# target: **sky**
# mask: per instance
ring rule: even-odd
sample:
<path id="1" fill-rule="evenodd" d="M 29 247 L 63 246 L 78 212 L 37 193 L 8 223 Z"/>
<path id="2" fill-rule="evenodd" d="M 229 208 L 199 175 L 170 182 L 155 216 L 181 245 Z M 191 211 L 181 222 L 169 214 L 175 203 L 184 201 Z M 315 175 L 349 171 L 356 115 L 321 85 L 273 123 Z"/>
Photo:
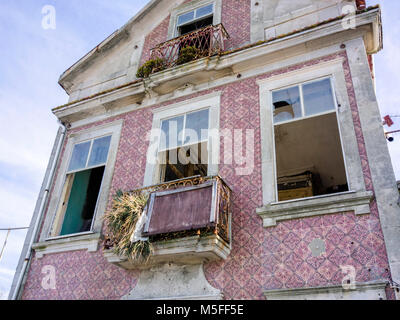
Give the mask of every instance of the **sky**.
<path id="1" fill-rule="evenodd" d="M 50 110 L 67 102 L 68 96 L 58 84 L 59 75 L 113 32 L 123 25 L 146 4 L 148 0 L 67 0 L 0 0 L 0 36 L 2 43 L 0 50 L 0 148 L 0 215 L 0 228 L 23 227 L 29 226 L 58 127 L 57 120 Z M 377 94 L 382 116 L 389 114 L 400 116 L 397 93 L 400 81 L 400 62 L 398 58 L 400 47 L 400 0 L 368 0 L 368 4 L 381 4 L 383 12 L 384 36 L 384 50 L 375 56 L 377 87 Z M 6 300 L 27 231 L 13 231 L 10 236 L 3 256 L 0 261 L 0 298 Z M 42 29 L 42 8 L 48 4 L 56 8 L 56 29 Z M 400 153 L 400 135 L 397 135 L 395 141 L 389 145 L 396 176 L 400 180 Z M 400 129 L 400 118 L 392 118 L 396 123 L 390 130 Z M 0 231 L 0 252 L 7 232 Z"/>

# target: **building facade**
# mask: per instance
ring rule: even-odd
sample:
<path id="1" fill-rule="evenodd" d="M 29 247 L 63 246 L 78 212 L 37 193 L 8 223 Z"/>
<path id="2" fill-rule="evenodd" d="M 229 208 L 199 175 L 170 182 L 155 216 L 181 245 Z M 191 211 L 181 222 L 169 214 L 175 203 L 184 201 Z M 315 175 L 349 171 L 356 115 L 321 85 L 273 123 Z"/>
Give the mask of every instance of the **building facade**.
<path id="1" fill-rule="evenodd" d="M 21 299 L 398 299 L 400 278 L 400 219 L 399 196 L 375 94 L 373 55 L 383 48 L 380 7 L 366 7 L 365 1 L 339 0 L 316 1 L 256 0 L 152 0 L 143 10 L 64 73 L 59 82 L 71 98 L 68 103 L 52 110 L 63 125 L 59 131 L 9 298 Z M 131 192 L 137 189 L 149 196 L 142 225 L 138 222 L 132 236 L 150 242 L 154 248 L 147 261 L 129 259 L 114 252 L 104 215 L 113 208 L 112 202 L 118 191 Z"/>

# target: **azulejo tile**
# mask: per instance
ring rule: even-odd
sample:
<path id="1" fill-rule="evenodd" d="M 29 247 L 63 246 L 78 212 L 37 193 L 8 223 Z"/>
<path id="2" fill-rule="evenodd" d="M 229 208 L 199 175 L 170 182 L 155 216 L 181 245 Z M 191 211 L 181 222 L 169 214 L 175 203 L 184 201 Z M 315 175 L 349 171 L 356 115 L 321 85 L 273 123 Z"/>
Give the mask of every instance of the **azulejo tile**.
<path id="1" fill-rule="evenodd" d="M 261 179 L 261 155 L 256 154 L 253 173 L 248 176 L 237 176 L 235 165 L 220 164 L 220 174 L 233 190 L 233 217 L 232 228 L 233 238 L 231 254 L 226 261 L 206 264 L 204 268 L 205 274 L 210 283 L 222 291 L 227 299 L 240 298 L 262 298 L 262 290 L 320 286 L 340 283 L 343 275 L 339 266 L 343 265 L 354 266 L 359 279 L 389 279 L 388 263 L 376 203 L 371 203 L 371 215 L 360 217 L 351 212 L 295 220 L 279 223 L 276 227 L 265 229 L 262 225 L 262 221 L 256 214 L 254 210 L 262 204 Z M 46 256 L 39 260 L 35 258 L 32 263 L 24 293 L 24 299 L 46 298 L 52 295 L 40 286 L 43 275 L 41 271 L 44 265 L 54 265 L 57 271 L 58 295 L 61 299 L 119 299 L 135 287 L 140 271 L 124 271 L 107 263 L 101 251 L 94 253 L 72 252 Z M 152 125 L 152 111 L 141 109 L 109 120 L 124 119 L 124 124 L 111 189 L 110 200 L 117 189 L 130 190 L 140 187 L 143 182 L 148 144 L 143 137 Z M 256 80 L 266 78 L 340 57 L 346 58 L 346 54 L 341 52 L 336 54 L 283 69 L 274 71 L 262 76 L 219 87 L 215 90 L 222 91 L 220 124 L 222 128 L 259 128 L 259 94 Z M 370 171 L 349 66 L 345 61 L 344 69 L 361 160 L 366 184 L 369 190 L 373 190 Z M 325 253 L 318 257 L 313 257 L 309 245 L 315 239 L 323 240 L 326 244 Z M 156 108 L 197 96 L 196 94 L 156 106 Z M 163 21 L 155 35 L 161 38 L 166 26 Z M 261 146 L 260 142 L 256 141 L 255 149 L 259 154 Z M 261 139 L 259 129 L 255 133 L 255 140 Z M 200 94 L 213 92 L 209 91 Z"/>

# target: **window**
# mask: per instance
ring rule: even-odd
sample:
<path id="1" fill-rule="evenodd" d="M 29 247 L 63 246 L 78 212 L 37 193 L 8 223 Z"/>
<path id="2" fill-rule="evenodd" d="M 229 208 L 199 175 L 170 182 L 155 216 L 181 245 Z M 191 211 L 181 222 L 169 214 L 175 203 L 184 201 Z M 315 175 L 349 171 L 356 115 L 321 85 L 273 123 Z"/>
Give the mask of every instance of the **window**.
<path id="1" fill-rule="evenodd" d="M 310 197 L 348 191 L 348 184 L 338 123 L 334 93 L 331 78 L 322 79 L 286 88 L 279 89 L 272 92 L 272 103 L 275 143 L 276 173 L 277 179 L 276 184 L 279 201 Z"/>
<path id="2" fill-rule="evenodd" d="M 198 175 L 207 176 L 208 168 L 208 136 L 209 120 L 210 114 L 209 109 L 205 109 L 198 111 L 189 113 L 172 118 L 161 120 L 161 134 L 158 157 L 161 165 L 160 172 L 160 182 L 166 182 Z"/>
<path id="3" fill-rule="evenodd" d="M 106 136 L 79 143 L 74 145 L 71 158 L 69 163 L 59 206 L 57 213 L 52 236 L 62 236 L 75 234 L 89 231 L 92 229 L 93 219 L 95 214 L 109 152 L 111 140 L 111 136 Z"/>
<path id="4" fill-rule="evenodd" d="M 186 34 L 199 29 L 213 24 L 213 20 L 214 6 L 213 4 L 209 4 L 177 16 L 177 24 L 176 22 L 177 30 L 177 34 L 178 36 Z"/>

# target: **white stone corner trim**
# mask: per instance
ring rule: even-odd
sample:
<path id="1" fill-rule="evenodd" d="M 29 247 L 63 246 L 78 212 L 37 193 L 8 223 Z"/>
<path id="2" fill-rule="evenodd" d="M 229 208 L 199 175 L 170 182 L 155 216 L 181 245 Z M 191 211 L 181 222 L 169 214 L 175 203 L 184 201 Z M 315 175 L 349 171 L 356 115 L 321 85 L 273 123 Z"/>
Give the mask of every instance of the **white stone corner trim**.
<path id="1" fill-rule="evenodd" d="M 256 210 L 257 214 L 263 219 L 264 227 L 272 227 L 276 226 L 278 222 L 288 220 L 323 215 L 354 211 L 356 215 L 370 214 L 370 204 L 373 198 L 373 191 L 363 191 L 361 192 L 348 192 L 331 195 L 321 196 L 311 198 L 299 199 L 268 204 L 263 207 Z"/>

